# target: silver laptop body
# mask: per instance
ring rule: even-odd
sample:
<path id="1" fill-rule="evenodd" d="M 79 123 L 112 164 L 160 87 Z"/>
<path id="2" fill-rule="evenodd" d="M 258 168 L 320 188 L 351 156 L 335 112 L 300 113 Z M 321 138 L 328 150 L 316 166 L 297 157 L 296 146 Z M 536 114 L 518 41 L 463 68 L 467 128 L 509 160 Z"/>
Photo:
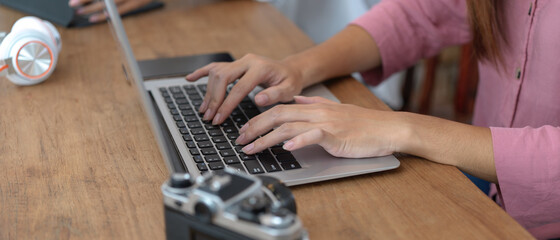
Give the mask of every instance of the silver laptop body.
<path id="1" fill-rule="evenodd" d="M 207 83 L 205 78 L 193 83 L 188 82 L 182 77 L 161 79 L 144 82 L 137 62 L 132 51 L 125 31 L 113 0 L 104 0 L 109 18 L 109 23 L 112 27 L 115 39 L 119 44 L 128 67 L 127 75 L 134 83 L 139 93 L 143 107 L 148 117 L 153 132 L 156 138 L 161 153 L 170 172 L 182 172 L 186 170 L 195 178 L 207 171 L 200 171 L 200 163 L 196 163 L 191 150 L 196 148 L 195 152 L 203 150 L 198 146 L 192 149 L 186 146 L 183 135 L 179 130 L 174 115 L 170 111 L 167 100 L 162 94 L 163 89 L 169 90 L 170 87 L 177 86 L 184 92 L 188 88 L 197 88 L 201 84 Z M 345 177 L 394 169 L 401 164 L 393 155 L 373 158 L 350 159 L 333 157 L 318 145 L 313 145 L 292 152 L 300 168 L 288 170 L 280 163 L 281 169 L 274 169 L 282 171 L 268 171 L 260 161 L 256 161 L 261 167 L 262 173 L 279 179 L 288 185 L 296 185 Z M 301 95 L 312 96 L 320 96 L 337 101 L 336 97 L 323 85 L 317 85 L 305 90 Z M 241 166 L 251 174 L 252 170 L 245 161 L 240 160 Z M 224 166 L 229 166 L 222 157 L 221 162 Z M 209 130 L 203 128 L 207 135 Z M 210 162 L 201 162 L 206 165 Z M 229 145 L 234 141 L 228 141 Z M 242 153 L 236 152 L 237 156 Z M 254 91 L 250 96 L 254 96 Z M 251 166 L 255 166 L 253 161 Z"/>

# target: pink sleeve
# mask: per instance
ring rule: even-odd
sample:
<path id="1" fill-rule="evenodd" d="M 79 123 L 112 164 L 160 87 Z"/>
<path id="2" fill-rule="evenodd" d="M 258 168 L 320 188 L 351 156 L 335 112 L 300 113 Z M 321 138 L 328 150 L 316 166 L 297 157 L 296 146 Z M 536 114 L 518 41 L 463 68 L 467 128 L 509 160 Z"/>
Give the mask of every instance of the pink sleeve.
<path id="1" fill-rule="evenodd" d="M 372 37 L 379 47 L 382 61 L 382 67 L 362 72 L 362 75 L 367 82 L 373 85 L 378 84 L 393 73 L 412 65 L 423 58 L 435 55 L 445 46 L 461 44 L 470 41 L 471 37 L 470 30 L 466 17 L 466 4 L 464 0 L 384 0 L 369 11 L 351 23 L 364 28 Z"/>
<path id="2" fill-rule="evenodd" d="M 491 128 L 494 152 L 494 157 L 499 187 L 504 207 L 507 212 L 537 238 L 560 238 L 560 127 L 545 126 L 537 128 Z"/>

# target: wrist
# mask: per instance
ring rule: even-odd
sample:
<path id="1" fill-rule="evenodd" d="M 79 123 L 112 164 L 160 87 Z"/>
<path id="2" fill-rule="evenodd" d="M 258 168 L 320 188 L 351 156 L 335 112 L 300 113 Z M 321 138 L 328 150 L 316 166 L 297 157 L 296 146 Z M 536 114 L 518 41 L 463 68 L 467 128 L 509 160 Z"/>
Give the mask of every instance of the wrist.
<path id="1" fill-rule="evenodd" d="M 325 79 L 324 72 L 320 71 L 320 65 L 321 61 L 306 53 L 308 51 L 304 51 L 304 52 L 297 54 L 289 56 L 281 61 L 284 64 L 294 71 L 299 75 L 303 88 L 307 87 L 316 83 L 320 82 Z"/>
<path id="2" fill-rule="evenodd" d="M 393 141 L 394 145 L 395 152 L 405 153 L 410 154 L 414 154 L 414 150 L 418 144 L 418 134 L 416 133 L 415 115 L 407 112 L 394 112 L 395 116 L 395 121 L 398 127 L 398 130 Z"/>

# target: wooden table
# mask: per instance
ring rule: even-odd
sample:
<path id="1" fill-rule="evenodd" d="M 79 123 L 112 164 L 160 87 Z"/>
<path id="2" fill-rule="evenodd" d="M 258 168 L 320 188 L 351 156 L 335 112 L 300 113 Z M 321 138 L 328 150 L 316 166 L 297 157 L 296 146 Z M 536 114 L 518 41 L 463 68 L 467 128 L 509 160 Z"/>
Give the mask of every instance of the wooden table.
<path id="1" fill-rule="evenodd" d="M 169 176 L 133 87 L 125 80 L 121 67 L 120 55 L 107 25 L 103 24 L 84 29 L 61 29 L 63 47 L 56 71 L 46 82 L 36 86 L 18 87 L 3 78 L 0 82 L 0 239 L 161 239 L 165 237 L 160 186 Z M 312 239 L 406 239 L 423 238 L 510 239 L 531 237 L 523 228 L 465 178 L 455 167 L 440 165 L 413 157 L 399 156 L 402 164 L 398 170 L 301 186 L 292 188 L 297 200 L 300 216 Z M 223 51 L 230 51 L 237 59 L 250 52 L 278 59 L 312 46 L 312 41 L 271 6 L 262 3 L 238 1 L 207 3 L 191 0 L 169 0 L 166 9 L 124 19 L 124 23 L 137 58 L 144 59 Z M 327 83 L 341 101 L 373 108 L 389 109 L 364 87 L 353 79 L 347 78 Z M 7 30 L 22 14 L 0 7 L 0 29 Z"/>

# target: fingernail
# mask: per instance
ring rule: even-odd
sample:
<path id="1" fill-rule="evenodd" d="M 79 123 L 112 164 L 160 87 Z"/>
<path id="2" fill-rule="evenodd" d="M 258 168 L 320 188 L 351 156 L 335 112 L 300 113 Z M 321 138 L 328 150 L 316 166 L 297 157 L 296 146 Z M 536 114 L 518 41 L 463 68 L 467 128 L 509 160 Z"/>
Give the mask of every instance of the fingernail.
<path id="1" fill-rule="evenodd" d="M 97 22 L 101 19 L 97 16 L 99 15 L 92 15 L 91 17 L 90 15 L 89 22 Z M 80 12 L 79 14 L 81 14 Z"/>
<path id="2" fill-rule="evenodd" d="M 245 134 L 241 134 L 236 140 L 235 142 L 238 144 L 241 144 L 245 139 Z"/>
<path id="3" fill-rule="evenodd" d="M 243 128 L 239 129 L 239 133 L 243 133 L 247 130 L 248 126 L 248 123 L 246 123 L 241 127 Z"/>
<path id="4" fill-rule="evenodd" d="M 213 110 L 212 109 L 208 109 L 204 115 L 203 118 L 204 121 L 206 121 L 210 120 L 211 115 L 213 114 Z"/>
<path id="5" fill-rule="evenodd" d="M 254 143 L 252 143 L 248 145 L 243 148 L 242 147 L 243 152 L 248 153 L 246 152 L 251 151 L 254 147 Z"/>
<path id="6" fill-rule="evenodd" d="M 77 6 L 79 4 L 78 0 L 70 0 L 69 3 L 70 6 L 73 7 Z"/>
<path id="7" fill-rule="evenodd" d="M 212 123 L 213 125 L 217 125 L 221 120 L 221 114 L 219 113 L 217 113 L 214 118 L 213 122 Z"/>
<path id="8" fill-rule="evenodd" d="M 185 76 L 185 79 L 189 80 L 191 75 L 193 74 L 189 74 Z"/>
<path id="9" fill-rule="evenodd" d="M 255 96 L 255 102 L 260 105 L 263 105 L 267 103 L 268 101 L 268 96 L 264 94 L 260 94 L 260 95 Z"/>
<path id="10" fill-rule="evenodd" d="M 76 14 L 80 15 L 83 14 L 84 10 L 83 8 L 79 8 L 77 9 L 76 10 Z M 92 19 L 93 17 L 94 19 L 95 15 L 93 15 L 89 18 L 90 22 Z"/>
<path id="11" fill-rule="evenodd" d="M 288 142 L 284 143 L 283 148 L 284 150 L 288 150 L 289 151 L 293 148 L 294 144 L 294 142 L 290 140 L 291 141 L 286 141 Z"/>
<path id="12" fill-rule="evenodd" d="M 200 107 L 199 110 L 200 113 L 204 112 L 204 110 L 205 112 L 208 104 L 207 101 L 203 101 L 203 102 Z"/>

